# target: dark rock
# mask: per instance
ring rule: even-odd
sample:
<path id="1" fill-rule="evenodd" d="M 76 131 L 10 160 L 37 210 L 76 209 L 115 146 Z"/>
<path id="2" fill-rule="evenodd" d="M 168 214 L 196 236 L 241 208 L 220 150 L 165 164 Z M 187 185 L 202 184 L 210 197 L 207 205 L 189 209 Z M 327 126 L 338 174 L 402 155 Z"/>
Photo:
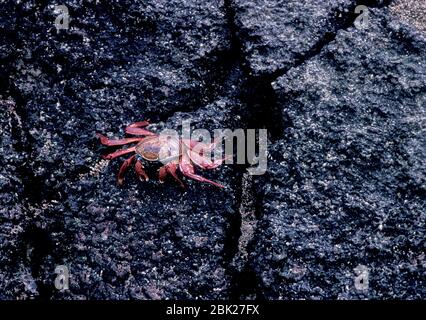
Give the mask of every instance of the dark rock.
<path id="1" fill-rule="evenodd" d="M 22 149 L 20 143 L 20 129 L 22 128 L 21 119 L 17 113 L 15 101 L 11 99 L 0 96 L 0 150 L 1 154 L 0 161 L 0 268 L 0 299 L 10 299 L 14 298 L 19 299 L 29 298 L 36 293 L 33 277 L 25 265 L 24 256 L 24 250 L 29 248 L 23 248 L 20 240 L 29 222 L 26 209 L 22 202 L 22 198 L 24 193 L 23 183 L 21 175 L 21 167 L 25 164 L 26 154 Z"/>
<path id="2" fill-rule="evenodd" d="M 423 298 L 424 272 L 425 171 L 424 167 L 425 45 L 417 15 L 401 15 L 401 6 L 394 7 L 392 16 L 386 10 L 374 11 L 370 28 L 360 31 L 347 27 L 352 24 L 355 1 L 265 1 L 167 0 L 90 2 L 78 0 L 66 1 L 71 19 L 69 30 L 56 30 L 54 23 L 59 13 L 45 1 L 7 1 L 2 1 L 0 23 L 0 299 L 173 299 L 280 298 Z M 163 185 L 157 181 L 159 163 L 145 163 L 150 181 L 141 183 L 130 169 L 122 187 L 117 187 L 116 174 L 123 159 L 104 161 L 100 156 L 117 149 L 102 147 L 94 134 L 102 133 L 112 137 L 124 137 L 123 128 L 130 123 L 151 118 L 151 130 L 158 132 L 166 128 L 180 130 L 183 120 L 190 120 L 194 129 L 269 128 L 271 143 L 269 173 L 260 179 L 246 175 L 244 165 L 224 166 L 212 171 L 198 170 L 201 175 L 225 185 L 224 189 L 184 178 L 186 190 L 169 178 Z M 370 271 L 370 290 L 364 293 L 354 291 L 354 268 L 364 264 Z M 69 291 L 55 288 L 56 266 L 66 266 L 70 271 Z"/>
<path id="3" fill-rule="evenodd" d="M 95 299 L 224 298 L 229 284 L 223 259 L 228 226 L 234 213 L 237 177 L 230 168 L 200 173 L 225 184 L 229 189 L 225 190 L 197 182 L 187 181 L 188 189 L 182 190 L 171 178 L 163 185 L 156 181 L 158 166 L 147 166 L 152 181 L 142 184 L 129 172 L 124 188 L 117 187 L 115 180 L 120 161 L 109 163 L 100 159 L 103 150 L 95 137 L 96 132 L 120 134 L 120 129 L 132 122 L 149 118 L 154 122 L 162 119 L 171 128 L 179 124 L 179 115 L 172 117 L 175 111 L 186 111 L 185 117 L 194 118 L 194 124 L 208 129 L 213 125 L 224 128 L 239 124 L 232 111 L 237 105 L 231 88 L 223 88 L 229 76 L 222 59 L 231 46 L 223 5 L 216 1 L 156 1 L 119 2 L 98 4 L 75 1 L 67 2 L 71 18 L 70 30 L 55 30 L 53 23 L 56 17 L 53 6 L 34 3 L 18 4 L 12 1 L 5 4 L 9 17 L 2 17 L 1 26 L 14 30 L 5 35 L 12 48 L 0 57 L 2 61 L 12 59 L 4 68 L 8 75 L 5 91 L 11 92 L 19 101 L 19 113 L 26 142 L 21 144 L 27 157 L 24 172 L 26 189 L 21 198 L 15 199 L 12 187 L 23 188 L 19 178 L 7 173 L 16 171 L 8 159 L 20 155 L 12 149 L 10 131 L 5 133 L 3 143 L 2 184 L 9 190 L 1 194 L 2 200 L 11 204 L 2 209 L 2 253 L 11 249 L 22 250 L 22 257 L 12 254 L 1 255 L 1 297 L 15 298 L 20 297 Z M 56 265 L 67 265 L 71 274 L 69 291 L 59 292 L 54 287 Z M 20 212 L 15 214 L 18 228 L 25 221 L 21 231 L 22 237 L 13 233 L 12 206 L 24 201 L 29 212 L 26 220 Z M 14 269 L 18 275 L 14 281 L 6 273 Z M 15 268 L 21 259 L 27 268 Z M 215 96 L 224 92 L 224 98 Z M 190 113 L 202 107 L 201 112 Z M 7 125 L 9 118 L 1 119 Z"/>
<path id="4" fill-rule="evenodd" d="M 290 119 L 291 125 L 284 130 L 282 139 L 276 142 L 270 151 L 271 158 L 265 183 L 259 186 L 264 192 L 263 217 L 259 223 L 252 266 L 260 280 L 265 297 L 286 299 L 385 298 L 420 299 L 423 295 L 425 263 L 424 248 L 424 234 L 426 217 L 425 184 L 426 180 L 425 160 L 426 156 L 424 122 L 426 99 L 426 41 L 411 31 L 401 29 L 400 23 L 385 10 L 372 10 L 369 28 L 362 31 L 351 28 L 339 31 L 335 41 L 331 42 L 320 54 L 291 70 L 273 84 L 285 119 Z M 369 289 L 363 293 L 354 288 L 355 269 L 360 264 L 369 269 Z"/>
<path id="5" fill-rule="evenodd" d="M 215 63 L 229 47 L 228 34 L 222 9 L 217 2 L 207 1 L 195 4 L 191 2 L 145 1 L 132 2 L 130 7 L 116 3 L 95 5 L 72 0 L 68 4 L 71 18 L 70 30 L 60 30 L 58 34 L 53 24 L 55 20 L 54 7 L 16 5 L 16 9 L 21 14 L 15 36 L 20 40 L 15 43 L 16 60 L 10 75 L 12 86 L 25 104 L 25 123 L 32 139 L 34 171 L 40 179 L 47 180 L 51 174 L 58 178 L 62 174 L 54 170 L 59 162 L 66 171 L 90 166 L 96 154 L 88 147 L 93 141 L 93 133 L 97 131 L 111 131 L 120 126 L 146 118 L 153 120 L 164 120 L 175 111 L 193 110 L 214 100 L 215 82 L 220 76 L 220 67 L 215 67 Z M 75 154 L 80 154 L 79 160 L 73 159 Z"/>
<path id="6" fill-rule="evenodd" d="M 81 180 L 63 186 L 68 198 L 55 208 L 64 219 L 64 229 L 74 237 L 66 246 L 65 264 L 69 264 L 73 274 L 71 291 L 73 295 L 85 296 L 87 298 L 132 298 L 136 299 L 193 298 L 222 298 L 226 296 L 229 284 L 229 279 L 225 272 L 223 256 L 229 222 L 235 213 L 235 196 L 232 190 L 236 188 L 235 173 L 229 168 L 221 167 L 215 175 L 201 170 L 199 174 L 221 182 L 228 186 L 229 190 L 221 190 L 212 186 L 186 180 L 187 190 L 183 190 L 171 179 L 162 184 L 156 181 L 156 166 L 147 166 L 152 181 L 140 183 L 130 172 L 123 188 L 116 187 L 115 176 L 120 161 L 114 161 L 114 164 L 100 172 L 95 170 L 95 177 L 91 174 L 83 176 Z M 222 126 L 233 121 L 231 117 L 233 104 L 225 100 L 220 100 L 211 105 L 194 113 L 176 114 L 168 123 L 170 128 L 181 123 L 180 118 L 191 119 L 193 124 L 211 130 L 215 128 L 209 122 L 214 114 L 213 122 Z M 158 124 L 151 127 L 160 130 L 164 125 Z"/>
<path id="7" fill-rule="evenodd" d="M 351 0 L 317 1 L 313 0 L 293 1 L 258 0 L 254 1 L 238 0 L 230 0 L 235 12 L 238 35 L 242 43 L 243 52 L 253 73 L 257 75 L 290 69 L 295 63 L 299 61 L 334 35 L 337 30 L 347 23 L 352 17 L 356 2 Z"/>

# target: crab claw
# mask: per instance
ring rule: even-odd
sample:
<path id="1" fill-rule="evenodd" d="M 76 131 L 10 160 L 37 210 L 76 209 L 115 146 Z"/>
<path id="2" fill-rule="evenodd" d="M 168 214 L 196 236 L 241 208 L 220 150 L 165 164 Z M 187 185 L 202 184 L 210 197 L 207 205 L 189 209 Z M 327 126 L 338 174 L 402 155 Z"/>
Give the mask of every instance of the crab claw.
<path id="1" fill-rule="evenodd" d="M 194 166 L 191 163 L 191 161 L 188 155 L 184 153 L 179 164 L 179 168 L 183 175 L 192 179 L 202 182 L 208 183 L 216 186 L 220 188 L 226 188 L 223 185 L 205 178 L 199 175 L 195 174 Z"/>
<path id="2" fill-rule="evenodd" d="M 217 138 L 212 141 L 214 142 L 208 143 L 201 142 L 194 140 L 186 139 L 182 139 L 182 141 L 187 148 L 192 149 L 197 148 L 201 150 L 202 149 L 208 151 L 210 151 L 214 149 L 218 144 L 221 140 L 221 138 Z"/>
<path id="3" fill-rule="evenodd" d="M 189 149 L 188 153 L 191 160 L 199 167 L 203 169 L 214 169 L 218 167 L 226 160 L 230 159 L 230 156 L 225 156 L 224 158 L 218 159 L 211 161 L 208 157 L 200 155 L 195 152 Z"/>

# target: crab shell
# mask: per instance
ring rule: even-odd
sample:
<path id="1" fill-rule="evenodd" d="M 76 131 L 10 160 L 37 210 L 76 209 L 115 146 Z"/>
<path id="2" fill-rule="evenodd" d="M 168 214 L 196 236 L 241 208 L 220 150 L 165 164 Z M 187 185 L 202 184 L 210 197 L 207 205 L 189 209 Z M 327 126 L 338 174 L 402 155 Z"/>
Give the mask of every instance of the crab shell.
<path id="1" fill-rule="evenodd" d="M 136 153 L 144 159 L 150 161 L 160 161 L 166 163 L 179 158 L 182 153 L 181 146 L 179 139 L 173 137 L 167 136 L 148 136 L 138 143 L 135 148 Z"/>

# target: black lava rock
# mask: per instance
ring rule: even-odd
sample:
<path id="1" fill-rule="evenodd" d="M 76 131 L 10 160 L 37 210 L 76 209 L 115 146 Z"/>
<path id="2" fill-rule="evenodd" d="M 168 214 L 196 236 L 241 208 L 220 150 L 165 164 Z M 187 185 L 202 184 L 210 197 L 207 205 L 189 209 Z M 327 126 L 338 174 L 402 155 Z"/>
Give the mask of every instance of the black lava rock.
<path id="1" fill-rule="evenodd" d="M 424 120 L 426 101 L 426 46 L 424 40 L 414 33 L 400 29 L 400 23 L 386 10 L 373 10 L 371 14 L 369 27 L 363 31 L 352 28 L 339 31 L 335 40 L 323 49 L 320 54 L 287 73 L 273 84 L 286 122 L 292 124 L 283 131 L 283 137 L 271 147 L 268 174 L 259 188 L 265 192 L 262 206 L 263 216 L 260 222 L 252 266 L 260 280 L 266 298 L 305 299 L 401 298 L 416 299 L 423 297 L 424 273 L 424 235 L 426 216 L 425 186 L 426 172 L 424 164 L 426 158 Z M 369 273 L 369 289 L 361 292 L 354 287 L 355 268 L 360 265 L 366 267 Z"/>
<path id="2" fill-rule="evenodd" d="M 368 28 L 359 31 L 353 27 L 355 1 L 208 0 L 68 1 L 69 29 L 57 31 L 55 24 L 60 14 L 49 1 L 2 1 L 0 16 L 0 299 L 217 299 L 240 298 L 295 299 L 424 298 L 425 165 L 426 43 L 421 16 L 401 12 L 412 0 L 399 0 L 404 3 L 389 7 L 389 1 L 366 1 L 382 9 L 371 10 Z M 123 138 L 125 125 L 150 118 L 152 124 L 149 129 L 159 133 L 164 128 L 180 130 L 183 120 L 190 120 L 194 129 L 266 128 L 270 132 L 268 173 L 258 178 L 247 175 L 245 165 L 221 166 L 213 171 L 199 170 L 199 174 L 225 185 L 225 190 L 184 178 L 185 190 L 170 178 L 162 184 L 157 180 L 159 164 L 145 163 L 151 181 L 141 183 L 130 169 L 122 187 L 117 186 L 116 175 L 124 158 L 107 162 L 100 157 L 117 149 L 100 146 L 96 133 Z M 70 274 L 68 291 L 55 288 L 56 266 L 66 266 Z M 369 273 L 368 289 L 358 290 L 354 282 L 361 267 Z"/>
<path id="3" fill-rule="evenodd" d="M 313 0 L 293 1 L 258 0 L 254 1 L 238 0 L 231 0 L 235 7 L 235 18 L 239 37 L 242 43 L 242 49 L 251 69 L 254 74 L 268 74 L 283 70 L 288 70 L 296 63 L 300 61 L 323 44 L 328 39 L 334 35 L 336 31 L 346 25 L 351 18 L 356 2 L 351 0 L 317 1 Z"/>

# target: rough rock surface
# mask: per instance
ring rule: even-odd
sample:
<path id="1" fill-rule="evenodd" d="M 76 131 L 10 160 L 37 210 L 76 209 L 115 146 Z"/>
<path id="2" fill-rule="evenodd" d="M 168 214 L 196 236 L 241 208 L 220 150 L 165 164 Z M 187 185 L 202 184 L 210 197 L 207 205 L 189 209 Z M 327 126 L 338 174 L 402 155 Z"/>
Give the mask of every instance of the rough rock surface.
<path id="1" fill-rule="evenodd" d="M 4 1 L 0 6 L 0 299 L 135 299 L 318 298 L 424 298 L 425 149 L 424 142 L 426 43 L 418 16 L 402 19 L 400 4 L 392 13 L 385 8 L 373 12 L 371 26 L 362 32 L 352 27 L 354 1 L 298 2 L 220 0 L 66 1 L 71 18 L 69 30 L 56 30 L 53 24 L 59 13 L 44 1 Z M 163 184 L 156 181 L 158 165 L 146 166 L 151 180 L 142 184 L 129 171 L 123 187 L 117 187 L 115 179 L 121 160 L 105 161 L 99 156 L 115 149 L 100 147 L 95 132 L 122 138 L 124 125 L 148 118 L 157 124 L 150 129 L 179 128 L 183 119 L 190 119 L 194 127 L 206 129 L 264 127 L 271 131 L 269 173 L 261 177 L 248 177 L 242 166 L 224 166 L 202 175 L 226 185 L 225 190 L 185 179 L 188 188 L 183 190 L 170 179 Z M 353 288 L 354 268 L 361 263 L 370 269 L 370 290 L 359 293 Z M 62 292 L 54 288 L 56 265 L 67 265 L 71 272 L 70 290 Z"/>
<path id="2" fill-rule="evenodd" d="M 242 43 L 244 53 L 251 69 L 256 74 L 266 74 L 288 69 L 297 62 L 304 58 L 308 53 L 314 50 L 346 23 L 351 9 L 352 12 L 356 2 L 351 0 L 317 1 L 313 0 L 293 1 L 259 0 L 254 1 L 238 0 L 231 0 L 235 8 L 235 18 L 239 37 Z"/>
<path id="3" fill-rule="evenodd" d="M 20 147 L 16 145 L 16 140 L 21 138 L 17 132 L 21 126 L 21 121 L 16 111 L 16 105 L 14 101 L 0 96 L 0 130 L 1 134 L 0 147 L 1 156 L 0 161 L 0 221 L 1 225 L 0 232 L 0 299 L 5 299 L 13 297 L 18 298 L 28 298 L 37 293 L 37 288 L 28 266 L 18 257 L 31 251 L 31 247 L 26 247 L 19 239 L 23 239 L 24 231 L 29 222 L 22 199 L 23 189 L 23 182 L 19 171 L 19 167 L 25 160 L 25 155 Z"/>
<path id="4" fill-rule="evenodd" d="M 267 298 L 393 298 L 421 298 L 425 267 L 424 244 L 426 213 L 425 189 L 426 175 L 425 162 L 426 156 L 424 122 L 426 111 L 426 43 L 414 34 L 405 33 L 385 11 L 373 11 L 369 27 L 363 31 L 352 28 L 339 31 L 336 39 L 323 49 L 320 54 L 281 77 L 273 85 L 283 112 L 292 124 L 286 128 L 281 139 L 270 149 L 272 158 L 267 177 L 261 187 L 265 192 L 262 205 L 263 217 L 259 223 L 259 235 L 255 249 L 253 266 Z M 359 264 L 368 267 L 370 290 L 358 293 L 354 286 L 354 270 Z"/>
<path id="5" fill-rule="evenodd" d="M 16 98 L 22 126 L 15 126 L 17 134 L 13 142 L 10 125 L 5 127 L 2 142 L 5 165 L 2 169 L 2 184 L 8 191 L 2 194 L 2 205 L 8 205 L 2 216 L 2 245 L 1 286 L 2 298 L 23 298 L 32 296 L 42 298 L 105 299 L 216 298 L 225 297 L 229 284 L 223 259 L 228 227 L 235 214 L 235 194 L 197 183 L 187 182 L 191 186 L 184 192 L 170 180 L 164 186 L 155 181 L 157 167 L 147 168 L 152 181 L 142 184 L 129 173 L 124 188 L 119 188 L 114 180 L 121 161 L 106 162 L 100 159 L 100 154 L 113 151 L 101 149 L 95 135 L 96 131 L 120 137 L 124 125 L 141 119 L 166 120 L 169 127 L 173 129 L 177 122 L 170 118 L 175 111 L 189 111 L 204 107 L 208 110 L 198 116 L 199 126 L 209 128 L 211 118 L 215 117 L 217 127 L 229 127 L 235 118 L 230 112 L 238 105 L 231 94 L 225 97 L 216 96 L 222 89 L 216 84 L 228 77 L 224 63 L 217 65 L 231 45 L 223 5 L 220 1 L 175 2 L 155 0 L 134 2 L 129 6 L 116 3 L 94 5 L 76 1 L 67 2 L 71 17 L 70 30 L 57 33 L 52 23 L 55 19 L 54 7 L 35 4 L 5 3 L 9 16 L 2 16 L 2 26 L 10 31 L 8 40 L 14 51 L 4 45 L 2 60 L 9 77 L 3 90 Z M 55 265 L 67 265 L 71 272 L 70 290 L 61 294 L 54 287 Z M 221 169 L 219 178 L 214 172 L 208 176 L 215 180 L 220 180 L 232 190 L 238 176 L 230 169 Z M 20 269 L 18 277 L 30 277 L 29 289 L 14 290 L 16 274 L 6 272 Z M 8 159 L 17 156 L 13 145 L 20 146 L 25 161 L 17 159 L 10 163 Z M 2 112 L 2 121 L 7 125 L 13 115 L 7 109 Z M 22 237 L 11 232 L 14 221 L 18 229 L 22 226 Z M 19 167 L 24 184 L 12 173 L 18 171 L 12 166 Z M 11 186 L 21 189 L 21 198 L 14 199 L 15 190 Z"/>

